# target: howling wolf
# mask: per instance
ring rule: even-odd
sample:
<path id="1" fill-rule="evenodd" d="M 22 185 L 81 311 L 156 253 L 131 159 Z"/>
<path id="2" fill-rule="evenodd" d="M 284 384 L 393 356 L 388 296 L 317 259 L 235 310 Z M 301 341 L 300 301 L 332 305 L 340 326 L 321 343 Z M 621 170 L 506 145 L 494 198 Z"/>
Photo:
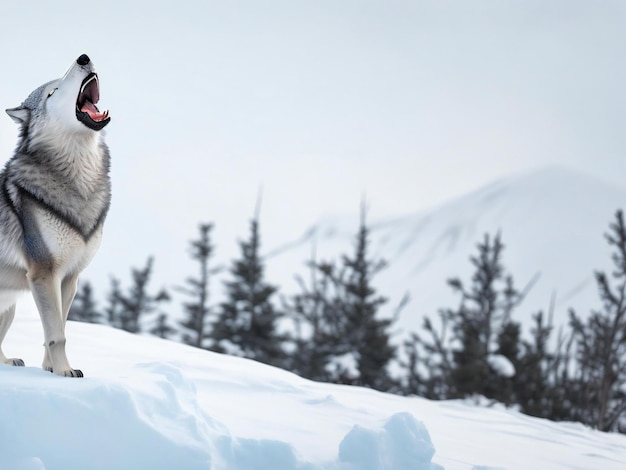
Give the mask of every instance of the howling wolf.
<path id="1" fill-rule="evenodd" d="M 9 358 L 2 352 L 1 344 L 14 318 L 16 300 L 20 291 L 31 290 L 41 318 L 45 338 L 43 368 L 61 376 L 82 377 L 82 372 L 70 366 L 65 350 L 65 325 L 69 309 L 75 295 L 78 275 L 88 264 L 99 247 L 103 224 L 110 204 L 109 153 L 101 131 L 110 121 L 108 111 L 100 112 L 96 106 L 100 92 L 98 76 L 89 57 L 85 53 L 75 60 L 62 78 L 48 82 L 32 92 L 20 106 L 5 110 L 21 128 L 19 140 L 14 154 L 0 174 L 0 363 L 23 366 L 22 359 Z"/>

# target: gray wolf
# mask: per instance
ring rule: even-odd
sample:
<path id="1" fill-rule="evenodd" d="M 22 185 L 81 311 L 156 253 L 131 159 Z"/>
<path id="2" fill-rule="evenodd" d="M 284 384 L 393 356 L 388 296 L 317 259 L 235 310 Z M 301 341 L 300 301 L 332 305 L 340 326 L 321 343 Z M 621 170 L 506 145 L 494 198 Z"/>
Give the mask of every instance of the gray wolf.
<path id="1" fill-rule="evenodd" d="M 31 290 L 41 318 L 45 337 L 43 368 L 61 376 L 82 377 L 82 372 L 71 367 L 66 354 L 65 326 L 69 309 L 76 292 L 78 276 L 94 256 L 100 244 L 103 224 L 109 208 L 111 195 L 109 174 L 110 156 L 101 131 L 110 122 L 109 111 L 100 112 L 96 106 L 100 95 L 99 78 L 89 57 L 84 54 L 74 61 L 63 77 L 44 84 L 32 92 L 20 106 L 5 110 L 20 127 L 20 134 L 15 152 L 0 174 L 0 363 L 23 366 L 23 360 L 4 356 L 1 346 L 14 317 L 16 301 L 21 291 Z"/>

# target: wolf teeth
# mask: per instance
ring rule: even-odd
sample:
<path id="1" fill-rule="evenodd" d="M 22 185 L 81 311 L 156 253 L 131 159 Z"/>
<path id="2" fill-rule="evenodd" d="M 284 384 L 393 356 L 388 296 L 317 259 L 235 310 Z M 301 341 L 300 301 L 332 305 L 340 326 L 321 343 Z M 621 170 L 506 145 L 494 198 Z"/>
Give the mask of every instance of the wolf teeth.
<path id="1" fill-rule="evenodd" d="M 83 84 L 80 90 L 81 95 L 82 94 L 87 86 L 88 85 L 94 80 L 98 81 L 97 76 L 95 75 L 93 76 Z"/>

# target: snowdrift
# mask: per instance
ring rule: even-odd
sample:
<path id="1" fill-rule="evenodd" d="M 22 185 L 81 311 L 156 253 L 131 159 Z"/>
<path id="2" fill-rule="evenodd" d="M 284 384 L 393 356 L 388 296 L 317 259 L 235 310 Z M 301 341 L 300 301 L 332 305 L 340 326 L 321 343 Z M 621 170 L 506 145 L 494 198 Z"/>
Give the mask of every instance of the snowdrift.
<path id="1" fill-rule="evenodd" d="M 559 424 L 528 417 L 498 406 L 486 408 L 462 402 L 431 402 L 425 399 L 399 397 L 361 388 L 315 383 L 263 364 L 208 352 L 151 337 L 136 336 L 104 326 L 68 322 L 68 353 L 73 366 L 84 370 L 86 379 L 61 378 L 40 370 L 42 333 L 33 304 L 27 301 L 7 338 L 5 352 L 25 358 L 27 368 L 0 366 L 0 470 L 137 469 L 188 469 L 357 470 L 402 469 L 411 470 L 523 468 L 562 469 L 583 468 L 626 469 L 626 436 L 597 433 L 578 424 Z"/>

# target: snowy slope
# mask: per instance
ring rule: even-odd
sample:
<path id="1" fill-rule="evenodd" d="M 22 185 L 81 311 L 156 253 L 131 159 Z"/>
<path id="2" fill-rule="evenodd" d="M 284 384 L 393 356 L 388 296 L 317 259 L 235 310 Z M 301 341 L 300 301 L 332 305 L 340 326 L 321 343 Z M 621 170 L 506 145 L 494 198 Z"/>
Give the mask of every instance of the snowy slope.
<path id="1" fill-rule="evenodd" d="M 28 368 L 0 367 L 0 470 L 166 469 L 289 470 L 462 469 L 626 469 L 626 436 L 599 433 L 577 424 L 548 422 L 497 407 L 483 408 L 462 402 L 433 402 L 419 398 L 404 398 L 360 388 L 310 382 L 289 373 L 250 361 L 224 356 L 149 337 L 135 336 L 103 326 L 68 323 L 68 347 L 71 363 L 85 372 L 86 379 L 59 378 L 36 368 L 41 359 L 41 329 L 32 301 L 22 302 L 15 324 L 8 334 L 5 352 L 25 358 Z"/>
<path id="2" fill-rule="evenodd" d="M 593 274 L 593 270 L 610 268 L 610 251 L 603 236 L 617 209 L 626 207 L 626 191 L 589 176 L 562 168 L 550 167 L 495 182 L 474 192 L 431 210 L 383 222 L 371 221 L 371 246 L 374 254 L 387 260 L 390 266 L 378 276 L 377 287 L 390 299 L 389 312 L 407 291 L 412 300 L 401 316 L 398 327 L 406 332 L 420 328 L 423 314 L 434 315 L 439 308 L 456 306 L 459 300 L 451 295 L 445 280 L 458 276 L 468 284 L 471 273 L 469 257 L 476 254 L 476 244 L 482 240 L 485 233 L 494 234 L 500 230 L 505 245 L 503 264 L 513 276 L 518 288 L 522 289 L 538 275 L 538 280 L 516 314 L 518 320 L 528 321 L 537 310 L 548 311 L 552 294 L 556 295 L 555 322 L 566 322 L 568 308 L 572 307 L 583 313 L 599 305 Z M 302 237 L 269 254 L 267 273 L 289 292 L 297 289 L 292 273 L 299 272 L 308 280 L 304 262 L 310 259 L 313 244 L 318 260 L 335 258 L 340 253 L 351 253 L 359 218 L 356 212 L 353 216 L 325 220 L 313 227 Z"/>

